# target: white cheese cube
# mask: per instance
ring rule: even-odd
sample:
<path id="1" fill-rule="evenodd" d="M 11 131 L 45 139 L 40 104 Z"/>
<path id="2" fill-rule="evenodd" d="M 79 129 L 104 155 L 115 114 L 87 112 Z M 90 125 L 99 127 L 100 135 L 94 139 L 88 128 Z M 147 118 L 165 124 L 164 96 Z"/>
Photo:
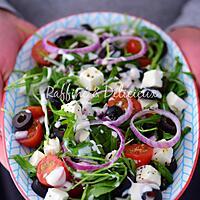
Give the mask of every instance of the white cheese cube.
<path id="1" fill-rule="evenodd" d="M 86 69 L 82 71 L 81 71 L 79 76 L 80 84 L 85 88 L 90 91 L 94 91 L 95 90 L 97 86 L 101 85 L 104 81 L 104 77 L 103 73 L 94 67 L 90 67 Z"/>
<path id="2" fill-rule="evenodd" d="M 187 108 L 187 103 L 181 98 L 173 92 L 171 90 L 170 94 L 169 92 L 166 98 L 168 104 L 171 110 L 175 112 L 175 113 L 179 115 L 179 113 L 180 115 L 182 111 Z"/>
<path id="3" fill-rule="evenodd" d="M 62 105 L 61 108 L 62 109 L 66 112 L 70 112 L 75 114 L 77 116 L 82 116 L 81 107 L 77 101 L 75 100 L 74 100 L 69 103 Z"/>
<path id="4" fill-rule="evenodd" d="M 141 105 L 142 109 L 146 109 L 147 107 L 151 109 L 155 109 L 158 108 L 158 104 L 156 100 L 141 99 L 138 99 L 138 100 Z"/>
<path id="5" fill-rule="evenodd" d="M 65 192 L 59 189 L 55 188 L 49 188 L 44 200 L 67 200 L 69 196 L 68 193 Z"/>
<path id="6" fill-rule="evenodd" d="M 169 148 L 154 148 L 153 151 L 153 155 L 152 160 L 158 161 L 160 163 L 165 165 L 166 164 L 170 164 L 173 156 L 173 148 L 171 147 Z"/>
<path id="7" fill-rule="evenodd" d="M 143 165 L 145 166 L 140 166 L 142 167 L 137 168 L 136 173 L 136 182 L 143 183 L 151 183 L 155 184 L 159 186 L 161 185 L 161 176 L 159 172 L 153 167 L 150 165 Z"/>
<path id="8" fill-rule="evenodd" d="M 66 175 L 64 167 L 61 166 L 56 168 L 52 171 L 45 177 L 48 184 L 54 187 L 60 187 L 64 185 L 66 181 Z"/>
<path id="9" fill-rule="evenodd" d="M 30 164 L 36 167 L 38 164 L 45 156 L 41 151 L 36 150 L 30 158 L 29 163 L 30 161 Z"/>
<path id="10" fill-rule="evenodd" d="M 58 138 L 57 137 L 52 139 L 49 138 L 48 140 L 44 141 L 44 152 L 46 155 L 50 154 L 54 155 L 58 153 L 59 153 L 59 152 L 61 148 L 60 143 Z"/>
<path id="11" fill-rule="evenodd" d="M 162 79 L 163 75 L 163 72 L 159 70 L 151 70 L 146 72 L 145 71 L 141 86 L 141 88 L 152 87 L 160 87 L 158 88 L 162 87 L 163 83 Z"/>

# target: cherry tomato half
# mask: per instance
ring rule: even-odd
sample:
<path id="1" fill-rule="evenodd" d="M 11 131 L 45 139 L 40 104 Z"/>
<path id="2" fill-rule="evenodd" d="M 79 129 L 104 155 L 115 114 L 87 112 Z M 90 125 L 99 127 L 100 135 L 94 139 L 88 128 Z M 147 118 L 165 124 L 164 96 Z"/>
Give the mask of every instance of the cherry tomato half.
<path id="1" fill-rule="evenodd" d="M 148 164 L 151 160 L 153 155 L 153 148 L 145 144 L 132 144 L 130 145 L 126 145 L 124 151 L 125 157 L 130 158 L 136 161 L 136 163 L 137 167 Z"/>
<path id="2" fill-rule="evenodd" d="M 27 109 L 30 110 L 34 119 L 38 119 L 43 116 L 44 116 L 44 113 L 41 106 L 28 106 Z"/>
<path id="3" fill-rule="evenodd" d="M 139 41 L 134 39 L 132 39 L 128 41 L 125 47 L 127 52 L 130 53 L 135 54 L 139 53 L 141 49 L 141 45 Z"/>
<path id="4" fill-rule="evenodd" d="M 49 54 L 49 52 L 48 51 L 44 49 L 43 45 L 42 40 L 40 40 L 33 46 L 32 51 L 32 56 L 38 64 L 42 65 L 46 65 L 47 66 L 51 64 L 48 61 L 44 60 L 44 56 L 48 56 Z M 57 46 L 55 44 L 49 41 L 48 42 L 49 44 L 53 46 Z"/>
<path id="5" fill-rule="evenodd" d="M 122 92 L 116 92 L 118 93 L 114 93 L 112 97 L 108 100 L 108 106 L 110 107 L 115 105 L 120 107 L 120 108 L 124 110 L 127 109 L 128 106 L 128 102 L 126 98 L 126 93 Z M 133 105 L 133 114 L 134 114 L 142 110 L 141 104 L 133 97 L 131 97 L 131 98 Z"/>
<path id="6" fill-rule="evenodd" d="M 56 155 L 48 155 L 45 157 L 38 163 L 37 168 L 37 177 L 40 182 L 44 185 L 49 186 L 49 184 L 47 182 L 45 177 L 56 168 L 59 167 L 64 167 L 66 175 L 66 179 L 69 180 L 71 180 L 71 176 L 70 173 L 66 167 L 63 161 L 59 159 Z"/>
<path id="7" fill-rule="evenodd" d="M 32 125 L 28 130 L 28 134 L 27 138 L 18 140 L 19 142 L 20 143 L 25 146 L 28 147 L 34 148 L 38 146 L 41 142 L 43 137 L 43 129 L 41 123 L 37 120 L 35 120 Z"/>

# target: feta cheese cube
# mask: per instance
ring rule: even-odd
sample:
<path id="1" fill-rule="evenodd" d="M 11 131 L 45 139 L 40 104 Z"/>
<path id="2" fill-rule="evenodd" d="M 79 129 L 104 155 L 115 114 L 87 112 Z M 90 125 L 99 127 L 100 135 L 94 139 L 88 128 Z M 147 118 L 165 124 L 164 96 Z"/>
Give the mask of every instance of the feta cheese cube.
<path id="1" fill-rule="evenodd" d="M 41 151 L 36 150 L 30 158 L 29 160 L 30 164 L 36 167 L 38 164 L 45 156 Z"/>
<path id="2" fill-rule="evenodd" d="M 161 176 L 159 172 L 153 167 L 150 165 L 145 165 L 143 166 L 142 166 L 138 168 L 137 167 L 136 174 L 136 182 L 141 183 L 151 183 L 155 184 L 159 186 L 161 185 Z"/>
<path id="3" fill-rule="evenodd" d="M 141 99 L 138 99 L 138 100 L 141 105 L 142 109 L 146 109 L 147 107 L 151 109 L 155 109 L 158 108 L 158 104 L 156 100 Z"/>
<path id="4" fill-rule="evenodd" d="M 163 76 L 163 72 L 159 70 L 151 70 L 146 72 L 145 71 L 141 86 L 141 88 L 152 87 L 160 87 L 158 88 L 162 87 L 163 83 L 162 80 Z"/>
<path id="5" fill-rule="evenodd" d="M 68 193 L 65 192 L 59 189 L 55 188 L 49 188 L 44 200 L 67 200 L 69 196 Z"/>
<path id="6" fill-rule="evenodd" d="M 48 140 L 44 141 L 44 152 L 46 155 L 50 154 L 54 154 L 52 155 L 59 153 L 59 152 L 61 148 L 60 143 L 58 138 L 57 137 L 52 139 L 49 138 Z"/>
<path id="7" fill-rule="evenodd" d="M 171 90 L 170 94 L 169 92 L 166 98 L 168 104 L 171 110 L 175 112 L 176 114 L 180 115 L 183 110 L 187 108 L 187 103 L 181 98 L 173 92 Z"/>
<path id="8" fill-rule="evenodd" d="M 158 161 L 160 163 L 165 165 L 166 164 L 170 164 L 173 156 L 173 148 L 171 147 L 169 148 L 154 148 L 153 151 L 153 155 L 152 160 Z"/>
<path id="9" fill-rule="evenodd" d="M 80 84 L 85 88 L 90 91 L 94 91 L 95 90 L 97 86 L 101 85 L 104 81 L 104 77 L 103 73 L 94 67 L 90 67 L 86 69 L 82 71 L 81 71 L 79 76 Z"/>
<path id="10" fill-rule="evenodd" d="M 75 100 L 74 100 L 69 103 L 62 105 L 61 108 L 62 109 L 66 112 L 70 112 L 75 114 L 77 116 L 82 116 L 81 107 L 77 101 Z"/>

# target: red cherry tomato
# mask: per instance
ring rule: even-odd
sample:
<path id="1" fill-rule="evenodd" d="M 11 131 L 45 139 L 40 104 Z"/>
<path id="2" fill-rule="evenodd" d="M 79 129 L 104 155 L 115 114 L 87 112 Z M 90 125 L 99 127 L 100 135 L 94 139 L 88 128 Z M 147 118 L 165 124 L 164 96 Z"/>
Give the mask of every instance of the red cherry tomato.
<path id="1" fill-rule="evenodd" d="M 18 140 L 19 142 L 20 143 L 25 146 L 28 147 L 34 148 L 38 146 L 41 142 L 43 137 L 43 129 L 41 123 L 37 120 L 35 120 L 32 125 L 28 130 L 28 134 L 27 138 Z"/>
<path id="2" fill-rule="evenodd" d="M 108 106 L 110 107 L 115 105 L 118 106 L 124 110 L 127 109 L 128 105 L 128 102 L 126 98 L 126 93 L 122 92 L 118 92 L 114 94 L 113 95 L 108 101 Z M 133 114 L 142 110 L 141 104 L 133 97 L 131 97 L 132 102 L 133 106 Z"/>
<path id="3" fill-rule="evenodd" d="M 47 66 L 51 64 L 48 61 L 44 60 L 44 56 L 48 56 L 49 52 L 48 51 L 44 49 L 43 45 L 42 40 L 40 40 L 33 46 L 32 51 L 32 56 L 38 64 L 42 65 L 46 65 Z M 48 42 L 49 44 L 53 46 L 57 46 L 55 44 L 49 41 Z"/>
<path id="4" fill-rule="evenodd" d="M 71 180 L 71 176 L 70 173 L 66 167 L 63 161 L 59 159 L 56 155 L 48 155 L 45 157 L 38 163 L 37 168 L 37 177 L 40 182 L 44 185 L 49 186 L 49 184 L 47 182 L 45 177 L 56 168 L 59 167 L 64 167 L 66 175 L 66 179 L 69 180 Z"/>
<path id="5" fill-rule="evenodd" d="M 153 155 L 153 148 L 145 144 L 133 144 L 125 146 L 124 152 L 125 156 L 125 157 L 130 158 L 136 161 L 136 163 L 137 167 L 148 164 L 151 160 Z"/>
<path id="6" fill-rule="evenodd" d="M 151 60 L 148 58 L 144 56 L 142 57 L 138 59 L 137 58 L 138 63 L 141 68 L 144 68 L 151 64 Z"/>
<path id="7" fill-rule="evenodd" d="M 135 54 L 139 53 L 141 49 L 141 45 L 139 41 L 134 39 L 132 39 L 128 41 L 125 48 L 127 49 L 125 50 L 129 53 Z"/>
<path id="8" fill-rule="evenodd" d="M 45 115 L 44 114 L 44 113 L 41 106 L 28 106 L 27 109 L 30 110 L 34 119 L 37 119 Z"/>

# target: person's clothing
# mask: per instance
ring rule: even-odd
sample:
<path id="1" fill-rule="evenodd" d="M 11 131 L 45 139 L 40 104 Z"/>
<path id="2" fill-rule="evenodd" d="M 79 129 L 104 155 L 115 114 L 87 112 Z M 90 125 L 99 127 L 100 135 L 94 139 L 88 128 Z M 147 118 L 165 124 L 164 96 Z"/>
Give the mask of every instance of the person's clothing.
<path id="1" fill-rule="evenodd" d="M 99 11 L 110 11 L 119 12 L 142 17 L 147 19 L 156 24 L 162 28 L 166 28 L 173 23 L 176 18 L 180 15 L 183 7 L 188 0 L 125 0 L 55 0 L 7 0 L 7 9 L 15 9 L 27 20 L 38 26 L 44 25 L 46 23 L 65 16 L 84 12 Z M 5 7 L 6 0 L 0 0 L 0 7 L 2 7 L 2 3 Z M 200 24 L 200 17 L 199 19 L 199 26 Z"/>

